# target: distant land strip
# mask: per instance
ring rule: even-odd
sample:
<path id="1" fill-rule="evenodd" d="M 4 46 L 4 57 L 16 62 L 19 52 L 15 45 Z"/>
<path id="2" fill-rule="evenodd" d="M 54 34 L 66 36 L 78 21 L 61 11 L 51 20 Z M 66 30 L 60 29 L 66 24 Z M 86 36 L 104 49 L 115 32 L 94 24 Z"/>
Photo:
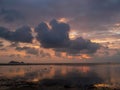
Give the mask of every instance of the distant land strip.
<path id="1" fill-rule="evenodd" d="M 6 63 L 0 63 L 0 66 L 9 66 L 22 65 L 81 65 L 79 66 L 87 65 L 85 66 L 92 65 L 120 65 L 120 63 L 22 63 L 18 64 Z"/>

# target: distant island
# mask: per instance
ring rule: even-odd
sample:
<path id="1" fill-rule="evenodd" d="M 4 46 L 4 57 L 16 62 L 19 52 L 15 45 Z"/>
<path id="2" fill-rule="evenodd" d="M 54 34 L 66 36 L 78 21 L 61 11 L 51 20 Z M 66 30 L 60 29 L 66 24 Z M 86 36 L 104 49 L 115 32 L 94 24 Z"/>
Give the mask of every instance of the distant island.
<path id="1" fill-rule="evenodd" d="M 11 61 L 7 64 L 24 64 L 24 62 L 12 61 Z"/>

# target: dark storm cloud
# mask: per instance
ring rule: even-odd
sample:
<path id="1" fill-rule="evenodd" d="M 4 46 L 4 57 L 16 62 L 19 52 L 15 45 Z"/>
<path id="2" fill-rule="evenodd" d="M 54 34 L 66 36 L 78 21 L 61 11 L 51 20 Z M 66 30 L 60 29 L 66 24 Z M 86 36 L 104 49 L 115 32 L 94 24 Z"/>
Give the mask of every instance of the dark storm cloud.
<path id="1" fill-rule="evenodd" d="M 36 31 L 38 35 L 37 36 L 38 41 L 40 41 L 42 47 L 47 48 L 52 48 L 56 51 L 66 52 L 68 53 L 75 54 L 79 53 L 84 50 L 86 54 L 87 53 L 92 53 L 96 52 L 97 49 L 99 49 L 100 45 L 96 43 L 94 43 L 89 40 L 84 39 L 81 37 L 77 38 L 74 40 L 70 40 L 69 37 L 69 33 L 70 29 L 69 25 L 65 23 L 61 23 L 56 20 L 52 20 L 50 23 L 51 29 L 47 26 L 47 24 L 43 22 L 38 25 L 38 27 L 36 27 L 35 31 Z"/>
<path id="2" fill-rule="evenodd" d="M 1 8 L 0 11 L 0 17 L 1 21 L 8 23 L 11 23 L 19 20 L 23 20 L 24 18 L 22 14 L 16 10 L 12 9 L 7 9 Z"/>
<path id="3" fill-rule="evenodd" d="M 75 53 L 79 53 L 81 50 L 81 54 L 82 52 L 87 53 L 93 53 L 97 51 L 99 49 L 100 45 L 96 43 L 94 43 L 89 40 L 84 39 L 81 37 L 77 38 L 74 40 L 69 41 L 71 42 L 68 49 L 67 48 L 67 52 L 71 53 L 71 52 L 75 54 Z"/>
<path id="4" fill-rule="evenodd" d="M 0 37 L 6 39 L 10 40 L 9 39 L 11 38 L 12 32 L 10 32 L 7 28 L 1 27 L 0 28 Z"/>
<path id="5" fill-rule="evenodd" d="M 50 23 L 50 24 L 52 28 L 51 31 L 49 28 L 46 23 L 43 22 L 39 24 L 37 28 L 35 29 L 38 34 L 37 39 L 42 43 L 42 47 L 49 48 L 56 48 L 54 47 L 58 48 L 56 47 L 60 48 L 58 47 L 63 47 L 67 46 L 69 39 L 68 33 L 69 33 L 70 28 L 68 24 L 63 23 L 59 23 L 55 20 L 52 20 Z"/>
<path id="6" fill-rule="evenodd" d="M 6 28 L 2 27 L 0 27 L 0 37 L 13 42 L 27 42 L 25 43 L 30 42 L 28 43 L 32 42 L 33 36 L 32 36 L 30 27 L 26 26 L 24 26 L 18 29 L 14 32 L 11 31 Z"/>
<path id="7" fill-rule="evenodd" d="M 27 26 L 24 26 L 16 30 L 13 34 L 13 40 L 12 38 L 13 41 L 26 42 L 32 42 L 33 37 L 31 33 L 31 28 Z"/>
<path id="8" fill-rule="evenodd" d="M 58 48 L 54 48 L 55 51 L 62 52 L 66 52 L 71 55 L 75 55 L 81 53 L 90 53 L 88 54 L 93 53 L 95 53 L 100 47 L 101 46 L 97 43 L 94 43 L 89 40 L 84 39 L 81 37 L 78 38 L 74 40 L 69 40 L 70 42 L 67 47 L 62 48 L 64 47 Z"/>

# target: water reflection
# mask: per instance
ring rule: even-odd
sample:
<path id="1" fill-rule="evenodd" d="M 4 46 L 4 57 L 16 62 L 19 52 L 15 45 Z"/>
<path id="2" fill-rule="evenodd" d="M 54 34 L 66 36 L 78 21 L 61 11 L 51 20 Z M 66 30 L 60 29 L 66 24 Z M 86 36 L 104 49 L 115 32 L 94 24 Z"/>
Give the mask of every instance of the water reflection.
<path id="1" fill-rule="evenodd" d="M 120 85 L 120 77 L 119 79 L 120 73 L 120 66 L 118 65 L 103 65 L 85 66 L 59 66 L 45 65 L 42 65 L 38 66 L 1 66 L 0 69 L 0 79 L 7 78 L 11 79 L 12 80 L 18 80 L 18 79 L 22 81 L 23 80 L 30 82 L 38 82 L 42 85 L 65 85 L 65 84 L 69 85 L 78 86 L 82 85 L 99 84 L 99 86 L 103 84 L 101 83 L 111 84 L 112 86 L 119 87 Z"/>

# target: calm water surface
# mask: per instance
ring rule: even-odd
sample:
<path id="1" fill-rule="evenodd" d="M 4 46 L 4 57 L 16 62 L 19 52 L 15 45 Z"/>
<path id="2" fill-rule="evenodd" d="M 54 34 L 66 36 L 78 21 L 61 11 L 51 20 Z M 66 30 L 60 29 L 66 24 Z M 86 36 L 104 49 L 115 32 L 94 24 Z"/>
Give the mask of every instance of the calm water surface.
<path id="1" fill-rule="evenodd" d="M 52 83 L 53 84 L 60 85 L 64 84 L 77 85 L 82 85 L 99 84 L 107 84 L 111 85 L 115 87 L 119 87 L 120 85 L 120 65 L 100 65 L 78 66 L 60 65 L 56 66 L 58 65 L 32 65 L 30 66 L 0 66 L 0 80 L 4 78 L 4 79 L 6 78 L 12 80 L 21 80 L 33 82 L 39 82 L 41 84 L 46 84 L 48 85 Z"/>

